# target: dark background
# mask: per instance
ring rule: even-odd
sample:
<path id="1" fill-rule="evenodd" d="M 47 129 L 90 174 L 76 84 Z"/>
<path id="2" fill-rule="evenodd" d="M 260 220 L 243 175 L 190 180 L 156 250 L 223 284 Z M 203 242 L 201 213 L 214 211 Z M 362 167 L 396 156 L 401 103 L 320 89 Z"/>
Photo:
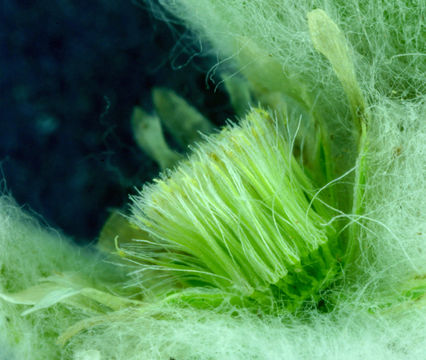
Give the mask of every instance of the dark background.
<path id="1" fill-rule="evenodd" d="M 2 0 L 0 12 L 0 168 L 8 190 L 20 205 L 24 205 L 42 216 L 48 224 L 63 231 L 79 243 L 94 241 L 111 208 L 121 207 L 127 202 L 128 194 L 158 173 L 158 168 L 134 143 L 130 129 L 129 120 L 133 106 L 139 104 L 148 110 L 152 108 L 150 91 L 155 86 L 168 86 L 187 99 L 218 126 L 230 115 L 228 100 L 221 88 L 215 90 L 214 78 L 206 81 L 206 73 L 213 63 L 196 40 L 181 25 L 164 21 L 164 16 L 141 3 L 106 0 L 80 1 L 63 0 L 53 1 L 44 0 L 30 1 Z"/>

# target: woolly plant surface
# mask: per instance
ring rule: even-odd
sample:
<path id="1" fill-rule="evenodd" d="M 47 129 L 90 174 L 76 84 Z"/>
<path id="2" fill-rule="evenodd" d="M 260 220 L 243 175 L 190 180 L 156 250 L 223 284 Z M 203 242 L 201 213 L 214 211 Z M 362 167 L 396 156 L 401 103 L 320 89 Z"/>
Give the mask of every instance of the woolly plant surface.
<path id="1" fill-rule="evenodd" d="M 0 357 L 7 359 L 326 359 L 424 359 L 426 348 L 426 262 L 425 239 L 426 199 L 425 38 L 423 1 L 395 1 L 163 0 L 151 3 L 153 11 L 187 24 L 221 60 L 217 67 L 241 119 L 192 145 L 192 154 L 132 196 L 130 216 L 123 218 L 112 217 L 104 233 L 109 240 L 101 244 L 108 254 L 107 260 L 94 252 L 77 249 L 52 230 L 43 228 L 5 196 L 0 203 Z"/>

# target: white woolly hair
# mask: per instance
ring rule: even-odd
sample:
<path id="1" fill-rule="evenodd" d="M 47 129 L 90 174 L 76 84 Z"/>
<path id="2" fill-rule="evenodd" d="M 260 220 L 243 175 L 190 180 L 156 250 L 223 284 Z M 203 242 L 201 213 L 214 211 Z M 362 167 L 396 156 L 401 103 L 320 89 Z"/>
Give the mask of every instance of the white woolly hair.
<path id="1" fill-rule="evenodd" d="M 160 317 L 144 316 L 131 311 L 122 314 L 122 320 L 101 325 L 93 332 L 85 333 L 73 338 L 69 348 L 81 354 L 86 354 L 95 349 L 99 359 L 230 359 L 234 360 L 257 359 L 289 359 L 300 360 L 323 359 L 338 360 L 342 359 L 391 360 L 423 360 L 426 341 L 424 334 L 425 312 L 413 309 L 405 312 L 403 316 L 376 316 L 357 309 L 347 309 L 329 314 L 310 313 L 310 320 L 303 320 L 290 317 L 268 317 L 260 318 L 250 313 L 240 313 L 238 317 L 203 310 L 167 308 L 162 307 Z"/>
<path id="2" fill-rule="evenodd" d="M 23 315 L 28 306 L 2 301 L 6 294 L 20 293 L 25 303 L 26 294 L 22 291 L 38 284 L 40 280 L 55 275 L 78 271 L 81 276 L 99 283 L 107 279 L 119 281 L 120 273 L 115 273 L 107 263 L 99 261 L 99 256 L 85 249 L 77 247 L 55 230 L 41 225 L 39 221 L 17 206 L 13 199 L 8 196 L 1 196 L 0 201 L 0 360 L 17 359 L 57 359 L 61 357 L 61 349 L 56 343 L 57 337 L 67 328 L 77 321 L 85 317 L 87 313 L 71 306 L 57 303 L 53 306 L 27 315 Z M 58 293 L 52 293 L 52 297 L 59 297 Z"/>
<path id="3" fill-rule="evenodd" d="M 159 0 L 150 2 L 155 10 L 154 4 L 158 2 L 172 14 L 185 22 L 196 34 L 213 45 L 214 50 L 221 55 L 222 62 L 232 62 L 236 58 L 240 60 L 241 53 L 248 42 L 252 42 L 270 56 L 278 60 L 284 73 L 295 79 L 302 79 L 308 82 L 310 86 L 337 93 L 339 90 L 329 85 L 335 76 L 326 61 L 313 49 L 307 22 L 307 13 L 318 8 L 324 10 L 342 31 L 350 44 L 358 78 L 364 91 L 375 99 L 384 96 L 395 99 L 417 99 L 425 96 L 426 78 L 424 60 L 424 17 L 426 5 L 422 0 L 347 1 L 343 0 L 252 0 L 248 1 L 232 0 Z M 246 66 L 254 66 L 257 58 L 246 59 Z M 265 74 L 258 74 L 260 78 Z M 289 84 L 282 84 L 283 88 Z"/>

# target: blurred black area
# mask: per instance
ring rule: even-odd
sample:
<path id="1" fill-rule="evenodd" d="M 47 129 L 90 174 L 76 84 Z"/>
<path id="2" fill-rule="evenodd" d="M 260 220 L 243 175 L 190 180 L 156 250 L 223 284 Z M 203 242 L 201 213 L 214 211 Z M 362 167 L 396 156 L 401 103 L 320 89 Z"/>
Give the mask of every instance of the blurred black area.
<path id="1" fill-rule="evenodd" d="M 140 104 L 150 111 L 152 86 L 164 86 L 174 89 L 218 125 L 230 115 L 226 95 L 206 80 L 206 73 L 213 64 L 210 59 L 202 54 L 195 41 L 191 47 L 186 40 L 189 36 L 185 29 L 176 24 L 171 25 L 154 17 L 147 7 L 127 0 L 118 2 L 109 0 L 77 1 L 66 0 L 54 1 L 2 0 L 0 13 L 0 168 L 7 183 L 7 187 L 19 204 L 26 205 L 41 215 L 52 226 L 60 229 L 82 244 L 95 239 L 111 208 L 123 206 L 134 189 L 158 174 L 158 167 L 137 148 L 130 133 L 129 119 L 133 106 Z"/>

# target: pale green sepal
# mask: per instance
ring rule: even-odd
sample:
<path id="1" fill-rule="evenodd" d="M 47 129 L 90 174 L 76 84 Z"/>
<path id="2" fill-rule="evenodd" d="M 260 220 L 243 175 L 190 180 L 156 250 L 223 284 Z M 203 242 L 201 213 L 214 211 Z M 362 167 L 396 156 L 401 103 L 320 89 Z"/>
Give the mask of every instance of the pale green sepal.
<path id="1" fill-rule="evenodd" d="M 361 122 L 364 121 L 366 104 L 363 95 L 356 78 L 354 64 L 352 60 L 347 42 L 344 35 L 338 27 L 322 9 L 316 9 L 308 13 L 308 23 L 310 35 L 315 49 L 326 57 L 330 62 L 336 75 L 341 83 L 348 98 L 351 108 L 358 130 L 361 131 L 360 127 Z"/>
<path id="2" fill-rule="evenodd" d="M 193 107 L 184 99 L 171 90 L 159 88 L 155 88 L 152 93 L 153 100 L 156 111 L 162 121 L 171 134 L 182 147 L 185 148 L 202 138 L 201 134 L 210 134 L 214 128 L 207 118 L 206 118 Z"/>
<path id="3" fill-rule="evenodd" d="M 77 294 L 81 291 L 70 288 L 64 288 L 52 283 L 43 283 L 13 294 L 4 294 L 0 293 L 0 298 L 10 303 L 26 305 L 34 305 L 31 309 L 24 311 L 22 315 L 25 315 L 38 310 L 49 307 L 64 300 L 69 297 Z"/>
<path id="4" fill-rule="evenodd" d="M 250 85 L 247 80 L 240 76 L 232 74 L 223 74 L 222 77 L 225 87 L 230 99 L 231 104 L 235 111 L 237 116 L 241 117 L 247 114 L 250 109 L 250 106 L 252 102 L 251 94 Z"/>
<path id="5" fill-rule="evenodd" d="M 59 303 L 67 304 L 80 309 L 94 314 L 117 310 L 131 306 L 139 305 L 140 302 L 111 294 L 88 286 L 84 281 L 74 274 L 68 273 L 69 274 L 55 275 L 41 280 L 41 283 L 16 293 L 10 294 L 0 294 L 0 298 L 11 303 L 25 305 L 34 305 L 29 309 L 25 310 L 21 315 L 27 315 L 36 311 L 47 308 Z"/>
<path id="6" fill-rule="evenodd" d="M 162 170 L 173 167 L 178 162 L 181 157 L 178 153 L 170 149 L 165 140 L 159 118 L 148 114 L 141 108 L 136 106 L 133 111 L 131 118 L 131 123 L 134 136 L 136 142 L 142 150 L 148 154 L 151 158 L 157 162 Z"/>

